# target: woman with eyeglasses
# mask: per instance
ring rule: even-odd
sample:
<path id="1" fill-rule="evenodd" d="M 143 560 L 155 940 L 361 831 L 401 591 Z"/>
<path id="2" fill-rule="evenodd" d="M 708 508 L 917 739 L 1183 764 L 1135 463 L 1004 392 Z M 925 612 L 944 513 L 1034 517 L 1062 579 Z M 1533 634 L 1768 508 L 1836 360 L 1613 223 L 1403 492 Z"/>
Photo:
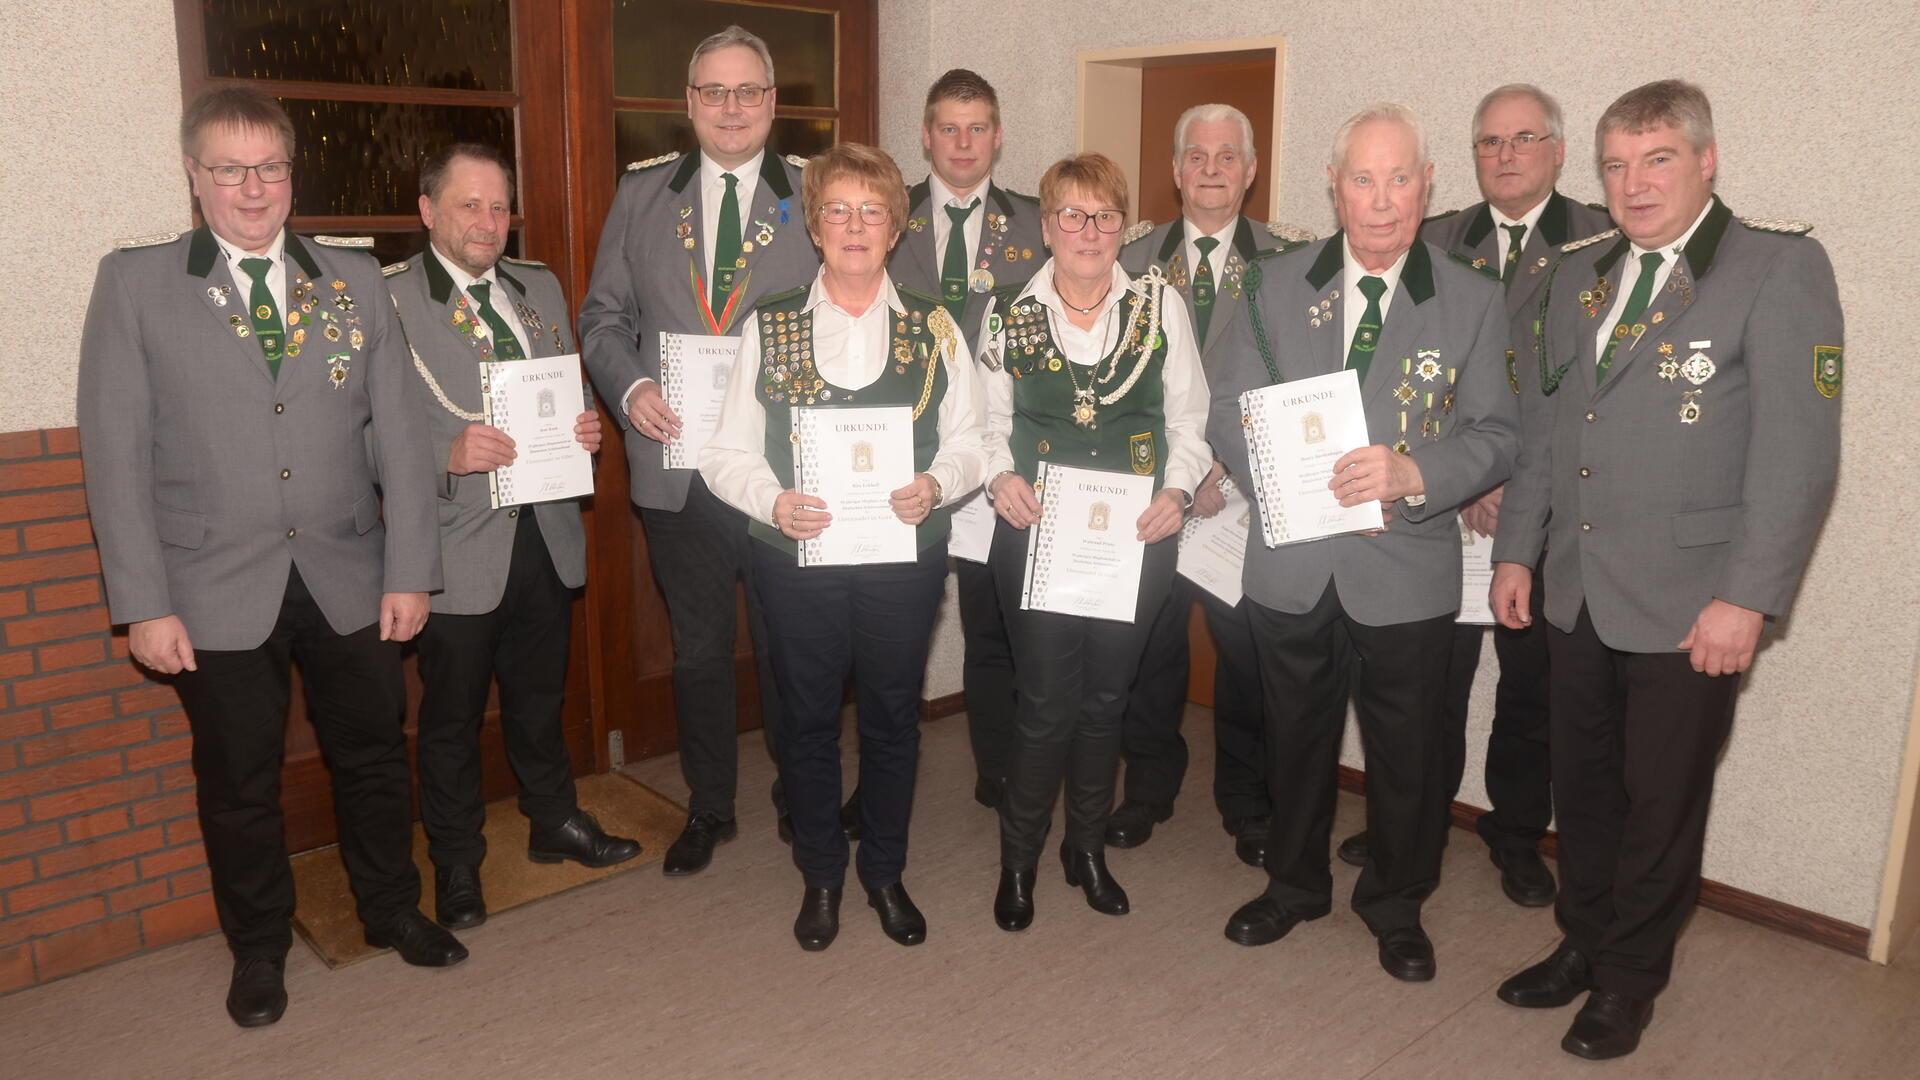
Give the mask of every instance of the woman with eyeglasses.
<path id="1" fill-rule="evenodd" d="M 1152 619 L 1171 589 L 1178 533 L 1193 490 L 1212 463 L 1204 432 L 1209 397 L 1185 306 L 1155 271 L 1133 280 L 1117 265 L 1128 188 L 1121 167 L 1100 154 L 1084 154 L 1052 164 L 1040 182 L 1043 234 L 1052 255 L 1027 284 L 997 294 L 980 343 L 989 417 L 989 494 L 999 518 L 989 557 L 1012 641 L 1018 706 L 1001 822 L 1001 878 L 993 909 L 997 924 L 1010 932 L 1029 926 L 1034 914 L 1034 884 L 1057 793 L 1065 781 L 1067 826 L 1059 852 L 1068 885 L 1081 887 L 1091 908 L 1111 916 L 1128 913 L 1129 900 L 1106 866 L 1103 847 L 1120 754 L 1120 724 Z M 1042 497 L 1033 484 L 1044 462 L 1155 477 L 1157 490 L 1147 510 L 1131 526 L 1146 545 L 1133 622 L 1123 622 L 1021 609 L 1028 529 L 1040 519 Z"/>
<path id="2" fill-rule="evenodd" d="M 928 649 L 946 574 L 947 504 L 980 486 L 987 464 L 984 400 L 969 350 L 938 298 L 895 287 L 884 267 L 908 214 L 907 192 L 897 166 L 882 150 L 843 143 L 810 160 L 802 179 L 803 213 L 824 264 L 811 284 L 763 299 L 747 323 L 718 428 L 699 457 L 700 471 L 712 492 L 750 517 L 756 591 L 766 616 L 773 673 L 787 711 L 776 749 L 794 828 L 794 856 L 806 886 L 794 931 L 803 950 L 820 951 L 833 942 L 850 847 L 841 826 L 840 715 L 848 671 L 856 683 L 861 837 L 856 871 L 888 937 L 905 946 L 925 940 L 927 924 L 902 885 L 919 744 L 918 718 Z M 893 517 L 915 528 L 915 558 L 910 562 L 801 567 L 798 546 L 832 529 L 835 507 L 795 489 L 794 408 L 851 408 L 900 405 L 912 409 L 913 479 L 889 495 Z"/>

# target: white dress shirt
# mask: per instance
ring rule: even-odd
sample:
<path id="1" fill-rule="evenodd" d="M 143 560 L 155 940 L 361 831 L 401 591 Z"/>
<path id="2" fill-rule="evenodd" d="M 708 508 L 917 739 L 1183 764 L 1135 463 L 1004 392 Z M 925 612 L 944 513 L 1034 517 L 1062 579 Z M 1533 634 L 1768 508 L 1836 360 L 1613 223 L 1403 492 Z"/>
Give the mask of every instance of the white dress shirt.
<path id="1" fill-rule="evenodd" d="M 250 295 L 253 279 L 241 266 L 241 260 L 251 258 L 267 258 L 272 264 L 266 275 L 265 283 L 272 297 L 282 325 L 288 328 L 286 307 L 287 303 L 285 255 L 286 230 L 283 228 L 266 252 L 256 255 L 242 250 L 209 229 L 227 260 L 238 295 L 234 299 L 240 303 L 241 311 L 250 316 Z"/>
<path id="2" fill-rule="evenodd" d="M 755 520 L 772 523 L 775 500 L 785 490 L 765 456 L 766 414 L 756 392 L 762 378 L 758 312 L 743 326 L 740 349 L 718 427 L 699 456 L 699 471 L 712 493 Z M 838 389 L 857 391 L 877 381 L 891 361 L 891 324 L 906 311 L 889 277 L 883 276 L 879 293 L 860 315 L 853 315 L 828 297 L 823 266 L 811 288 L 803 310 L 812 313 L 813 357 L 819 377 Z M 951 505 L 981 485 L 988 460 L 985 413 L 982 394 L 969 348 L 956 332 L 953 355 L 944 358 L 948 383 L 937 412 L 938 449 L 926 472 L 938 483 L 943 505 Z"/>
<path id="3" fill-rule="evenodd" d="M 512 298 L 497 279 L 495 267 L 489 267 L 484 274 L 475 277 L 441 254 L 431 242 L 429 248 L 432 257 L 439 261 L 456 286 L 466 298 L 475 316 L 472 321 L 475 336 L 491 341 L 492 329 L 479 314 L 480 302 L 470 291 L 472 283 L 481 282 L 489 285 L 489 307 L 501 317 L 515 337 L 524 356 L 531 358 L 534 354 L 524 327 L 518 315 Z"/>
<path id="4" fill-rule="evenodd" d="M 1199 355 L 1185 308 L 1177 293 L 1169 292 L 1160 305 L 1161 332 L 1166 338 L 1167 353 L 1162 370 L 1164 423 L 1167 445 L 1163 485 L 1191 495 L 1210 468 L 1213 456 L 1204 436 L 1209 400 Z M 1097 309 L 1091 330 L 1083 330 L 1068 320 L 1068 309 L 1054 288 L 1054 262 L 1049 258 L 1015 301 L 1032 299 L 1046 309 L 1052 338 L 1070 363 L 1089 369 L 1102 362 L 1116 347 L 1125 325 L 1119 302 L 1128 289 L 1144 295 L 1144 286 L 1132 280 L 1117 264 L 1112 268 L 1113 284 Z M 1010 446 L 1014 408 L 1014 381 L 1004 367 L 985 374 L 990 456 L 986 476 L 993 477 L 1016 468 Z"/>
<path id="5" fill-rule="evenodd" d="M 1209 256 L 1210 275 L 1218 293 L 1225 265 L 1238 221 L 1237 215 L 1220 230 L 1210 234 L 1202 232 L 1199 226 L 1186 217 L 1182 219 L 1185 237 L 1184 252 L 1190 280 L 1196 275 L 1199 267 L 1199 250 L 1195 240 L 1209 235 L 1218 242 Z"/>
<path id="6" fill-rule="evenodd" d="M 1342 284 L 1343 335 L 1341 355 L 1343 362 L 1350 355 L 1353 341 L 1367 305 L 1367 299 L 1358 286 L 1362 277 L 1371 276 L 1382 278 L 1385 282 L 1385 289 L 1379 300 L 1383 328 L 1409 253 L 1404 252 L 1386 270 L 1376 273 L 1365 270 L 1343 236 L 1344 266 Z"/>
<path id="7" fill-rule="evenodd" d="M 983 179 L 970 195 L 962 198 L 953 194 L 936 173 L 929 173 L 931 218 L 934 235 L 935 270 L 942 270 L 952 223 L 946 207 L 971 205 L 969 216 L 965 220 L 963 234 L 969 274 L 977 261 L 984 220 L 985 195 L 989 191 L 990 177 Z"/>
<path id="8" fill-rule="evenodd" d="M 1621 276 L 1614 293 L 1614 302 L 1596 330 L 1596 367 L 1629 296 L 1640 275 L 1640 258 L 1651 251 L 1636 244 L 1630 244 L 1629 254 L 1615 267 Z M 1654 279 L 1650 298 L 1656 297 L 1668 279 L 1676 260 L 1713 207 L 1712 198 L 1684 234 L 1658 251 L 1663 261 Z"/>
<path id="9" fill-rule="evenodd" d="M 1518 220 L 1507 217 L 1490 203 L 1488 207 L 1494 222 L 1497 241 L 1497 263 L 1495 269 L 1503 268 L 1508 257 L 1512 236 L 1507 227 L 1523 224 L 1526 230 L 1522 235 L 1522 245 L 1534 235 L 1546 204 L 1553 197 L 1551 192 Z"/>

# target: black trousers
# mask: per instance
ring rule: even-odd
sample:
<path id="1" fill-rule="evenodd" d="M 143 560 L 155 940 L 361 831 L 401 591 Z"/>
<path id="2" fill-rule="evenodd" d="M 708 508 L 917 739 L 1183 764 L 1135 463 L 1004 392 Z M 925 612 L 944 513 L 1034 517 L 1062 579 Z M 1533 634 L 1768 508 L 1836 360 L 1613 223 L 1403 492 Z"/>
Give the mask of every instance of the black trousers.
<path id="1" fill-rule="evenodd" d="M 1687 653 L 1628 653 L 1609 648 L 1598 636 L 1583 605 L 1572 633 L 1546 628 L 1554 675 L 1552 694 L 1552 757 L 1562 882 L 1556 911 L 1570 941 L 1593 960 L 1595 987 L 1638 997 L 1654 997 L 1668 982 L 1676 939 L 1698 896 L 1703 844 L 1718 757 L 1731 730 L 1739 676 L 1710 677 L 1692 669 Z"/>
<path id="2" fill-rule="evenodd" d="M 1083 852 L 1102 852 L 1117 779 L 1121 721 L 1147 639 L 1151 617 L 1164 604 L 1173 576 L 1178 542 L 1176 536 L 1146 547 L 1133 623 L 1019 610 L 1028 534 L 998 520 L 989 559 L 1017 661 L 1014 671 L 1017 705 L 1006 792 L 1001 809 L 1001 857 L 1004 868 L 1036 867 L 1051 823 L 1054 800 L 1064 781 L 1066 793 L 1066 847 Z"/>
<path id="3" fill-rule="evenodd" d="M 860 744 L 858 790 L 862 832 L 856 873 L 868 889 L 897 884 L 904 869 L 918 757 L 921 696 L 930 642 L 946 574 L 945 543 L 931 544 L 914 563 L 800 568 L 792 554 L 755 541 L 752 545 L 754 584 L 766 613 L 774 672 L 787 710 L 777 752 L 794 828 L 794 858 L 809 888 L 834 888 L 843 885 L 850 849 L 839 819 L 842 802 L 840 720 L 847 674 L 854 675 Z"/>
<path id="4" fill-rule="evenodd" d="M 746 578 L 749 632 L 755 653 L 764 735 L 771 752 L 775 748 L 783 709 L 768 656 L 765 620 L 751 583 L 752 563 L 746 517 L 714 496 L 698 476 L 694 476 L 682 511 L 641 508 L 652 571 L 667 604 L 673 645 L 677 732 L 683 776 L 690 789 L 689 814 L 710 813 L 726 821 L 735 817 L 738 730 L 734 673 L 737 629 L 735 582 Z M 783 800 L 776 784 L 775 808 L 782 808 Z"/>
<path id="5" fill-rule="evenodd" d="M 1436 689 L 1442 687 L 1455 628 L 1452 615 L 1385 626 L 1368 626 L 1347 616 L 1331 581 L 1321 599 L 1305 614 L 1286 614 L 1248 601 L 1250 625 L 1260 651 L 1267 731 L 1268 781 L 1274 808 L 1266 866 L 1270 879 L 1268 894 L 1303 916 L 1314 917 L 1331 911 L 1332 881 L 1329 859 L 1340 750 L 1350 695 L 1356 707 L 1367 769 L 1367 829 L 1370 853 L 1353 893 L 1351 905 L 1376 935 L 1418 923 L 1421 904 L 1437 885 L 1448 817 L 1443 754 L 1443 720 Z"/>
<path id="6" fill-rule="evenodd" d="M 330 771 L 342 855 L 362 923 L 383 926 L 417 909 L 421 882 L 411 856 L 411 791 L 403 726 L 405 702 L 399 643 L 380 641 L 377 622 L 345 636 L 333 631 L 295 568 L 291 570 L 278 620 L 265 642 L 249 650 L 196 650 L 197 670 L 180 673 L 175 684 L 190 722 L 199 816 L 219 921 L 235 956 L 282 957 L 290 949 L 294 886 L 285 845 L 280 789 L 292 663 L 301 666 L 308 712 Z"/>
<path id="7" fill-rule="evenodd" d="M 1013 654 L 991 569 L 987 565 L 956 558 L 954 563 L 963 639 L 963 693 L 967 714 L 969 736 L 978 776 L 1001 780 L 1007 775 L 1016 704 L 1013 673 Z"/>
<path id="8" fill-rule="evenodd" d="M 1199 585 L 1175 574 L 1169 598 L 1154 619 L 1122 724 L 1125 800 L 1170 806 L 1178 794 L 1188 763 L 1188 749 L 1179 729 L 1187 698 L 1190 665 L 1189 622 L 1192 605 L 1200 602 L 1217 653 L 1214 681 L 1214 723 L 1216 750 L 1213 791 L 1215 803 L 1223 818 L 1267 817 L 1272 810 L 1264 775 L 1264 739 L 1258 658 L 1243 605 L 1229 607 Z"/>
<path id="9" fill-rule="evenodd" d="M 1536 569 L 1532 593 L 1533 625 L 1521 631 L 1495 626 L 1491 630 L 1500 667 L 1493 723 L 1487 746 L 1484 778 L 1492 809 L 1477 820 L 1477 831 L 1491 848 L 1502 851 L 1534 851 L 1552 819 L 1549 741 L 1549 662 L 1544 618 L 1542 577 Z M 1478 625 L 1457 625 L 1443 701 L 1446 718 L 1446 750 L 1449 800 L 1458 795 L 1466 762 L 1466 733 L 1472 685 L 1488 629 Z"/>
<path id="10" fill-rule="evenodd" d="M 486 854 L 479 740 L 490 686 L 497 677 L 500 689 L 501 724 L 509 761 L 521 786 L 517 805 L 536 830 L 561 827 L 578 809 L 571 765 L 561 728 L 573 595 L 556 574 L 535 515 L 530 508 L 519 513 L 504 595 L 495 610 L 478 615 L 433 614 L 418 639 L 423 694 L 418 721 L 417 763 L 421 793 L 421 813 L 432 861 L 439 867 L 478 866 Z"/>

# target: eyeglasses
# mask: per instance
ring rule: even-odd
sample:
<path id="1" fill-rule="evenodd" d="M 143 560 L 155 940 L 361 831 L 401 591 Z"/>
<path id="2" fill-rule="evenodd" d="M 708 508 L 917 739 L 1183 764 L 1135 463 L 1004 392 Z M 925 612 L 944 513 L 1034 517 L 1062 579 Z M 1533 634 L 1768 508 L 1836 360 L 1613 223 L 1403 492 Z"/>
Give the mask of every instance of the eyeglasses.
<path id="1" fill-rule="evenodd" d="M 290 179 L 292 163 L 288 161 L 273 161 L 252 165 L 223 165 L 209 166 L 195 158 L 195 162 L 208 172 L 215 185 L 229 187 L 238 186 L 244 183 L 249 172 L 253 172 L 262 183 L 272 184 L 285 182 Z"/>
<path id="2" fill-rule="evenodd" d="M 1091 219 L 1098 232 L 1108 234 L 1120 232 L 1126 218 L 1123 211 L 1108 209 L 1095 212 L 1091 214 L 1076 208 L 1063 208 L 1055 212 L 1057 222 L 1062 231 L 1070 233 L 1080 233 Z"/>
<path id="3" fill-rule="evenodd" d="M 766 95 L 772 88 L 750 84 L 729 88 L 719 83 L 692 87 L 702 104 L 715 108 L 724 107 L 730 94 L 741 108 L 755 108 L 762 104 Z"/>
<path id="4" fill-rule="evenodd" d="M 857 208 L 842 202 L 829 202 L 822 205 L 819 210 L 819 216 L 823 222 L 839 225 L 848 223 Z M 862 222 L 867 225 L 877 227 L 887 224 L 891 216 L 889 208 L 885 205 L 872 203 L 863 203 L 857 209 Z"/>
<path id="5" fill-rule="evenodd" d="M 1527 131 L 1517 133 L 1510 138 L 1492 135 L 1484 136 L 1476 140 L 1473 144 L 1478 157 L 1497 157 L 1500 153 L 1503 145 L 1511 145 L 1514 154 L 1523 156 L 1532 153 L 1540 144 L 1553 138 L 1552 134 L 1542 135 Z"/>

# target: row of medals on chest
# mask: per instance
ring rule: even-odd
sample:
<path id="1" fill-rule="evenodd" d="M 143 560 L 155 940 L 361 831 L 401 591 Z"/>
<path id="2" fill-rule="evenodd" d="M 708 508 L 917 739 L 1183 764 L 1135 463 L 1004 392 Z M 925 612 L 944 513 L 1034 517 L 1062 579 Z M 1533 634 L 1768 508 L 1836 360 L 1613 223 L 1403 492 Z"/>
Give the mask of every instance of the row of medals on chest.
<path id="1" fill-rule="evenodd" d="M 744 269 L 747 264 L 745 256 L 753 253 L 757 246 L 764 246 L 770 243 L 774 234 L 774 225 L 762 219 L 753 219 L 752 224 L 757 228 L 752 240 L 743 239 L 735 263 L 735 269 Z M 683 206 L 679 212 L 679 221 L 675 227 L 675 233 L 685 250 L 692 251 L 697 245 L 690 220 L 692 206 Z M 766 212 L 770 217 L 778 212 L 778 207 L 769 207 Z"/>
<path id="2" fill-rule="evenodd" d="M 328 342 L 337 343 L 345 337 L 351 350 L 358 351 L 365 345 L 360 315 L 353 314 L 355 302 L 346 291 L 347 283 L 338 277 L 329 283 L 334 294 L 329 303 L 344 314 L 347 328 L 343 331 L 332 312 L 321 306 L 315 291 L 315 283 L 297 275 L 291 297 L 291 306 L 284 321 L 289 334 L 282 355 L 288 359 L 298 358 L 310 334 L 303 322 L 322 324 L 322 334 Z M 346 379 L 350 353 L 336 352 L 329 357 L 330 369 L 328 377 L 335 389 L 341 387 Z M 228 323 L 238 338 L 247 339 L 253 335 L 253 328 L 241 314 L 230 314 Z M 208 286 L 207 294 L 216 306 L 226 307 L 232 291 L 231 285 Z M 260 304 L 251 314 L 262 322 L 272 318 L 276 314 L 270 304 Z"/>
<path id="3" fill-rule="evenodd" d="M 1661 342 L 1657 349 L 1660 359 L 1655 368 L 1656 376 L 1669 384 L 1683 378 L 1695 388 L 1683 391 L 1678 416 L 1683 424 L 1696 424 L 1703 414 L 1698 399 L 1704 392 L 1701 387 L 1715 375 L 1717 367 L 1704 351 L 1707 346 L 1701 344 L 1684 360 L 1678 359 L 1674 342 Z M 1603 275 L 1597 278 L 1593 287 L 1582 292 L 1578 298 L 1587 318 L 1595 318 L 1611 308 L 1612 283 Z M 1612 335 L 1617 347 L 1624 345 L 1630 351 L 1647 331 L 1665 320 L 1665 312 L 1655 311 L 1647 322 L 1621 323 L 1614 327 Z M 1676 294 L 1683 306 L 1692 303 L 1692 285 L 1683 268 L 1676 265 L 1665 286 L 1665 291 Z"/>
<path id="4" fill-rule="evenodd" d="M 1077 425 L 1091 430 L 1097 427 L 1096 386 L 1110 385 L 1118 376 L 1121 357 L 1138 352 L 1138 363 L 1144 363 L 1148 352 L 1158 347 L 1158 333 L 1148 347 L 1142 350 L 1140 319 L 1130 317 L 1123 340 L 1106 358 L 1104 365 L 1096 364 L 1086 386 L 1081 386 L 1070 362 L 1062 357 L 1052 339 L 1044 309 L 1038 302 L 1030 301 L 1012 305 L 1006 331 L 1006 354 L 1036 357 L 1034 370 L 1044 369 L 1054 373 L 1066 371 L 1073 385 L 1075 402 L 1072 414 Z M 1026 374 L 1021 367 L 1008 363 L 1004 366 L 1017 381 Z M 1139 304 L 1138 299 L 1129 297 L 1130 303 Z"/>
<path id="5" fill-rule="evenodd" d="M 1030 261 L 1035 257 L 1034 249 L 1009 246 L 1001 248 L 1009 225 L 1006 216 L 989 212 L 983 217 L 989 236 L 980 250 L 975 269 L 968 275 L 967 290 L 976 293 L 986 293 L 994 288 L 997 281 L 991 270 L 993 253 L 998 249 L 1007 263 Z M 927 217 L 910 218 L 907 224 L 910 230 L 917 233 L 925 230 L 928 224 Z"/>
<path id="6" fill-rule="evenodd" d="M 819 375 L 813 361 L 811 315 L 806 313 L 775 312 L 771 331 L 763 332 L 763 342 L 771 341 L 763 347 L 763 378 L 770 401 L 784 402 L 790 392 L 802 405 L 833 401 L 833 391 Z M 908 316 L 897 319 L 894 328 L 892 356 L 895 374 L 905 374 L 909 367 L 919 362 L 928 362 L 931 352 L 926 343 L 925 317 L 915 310 Z M 854 394 L 847 393 L 844 400 L 851 402 Z"/>

